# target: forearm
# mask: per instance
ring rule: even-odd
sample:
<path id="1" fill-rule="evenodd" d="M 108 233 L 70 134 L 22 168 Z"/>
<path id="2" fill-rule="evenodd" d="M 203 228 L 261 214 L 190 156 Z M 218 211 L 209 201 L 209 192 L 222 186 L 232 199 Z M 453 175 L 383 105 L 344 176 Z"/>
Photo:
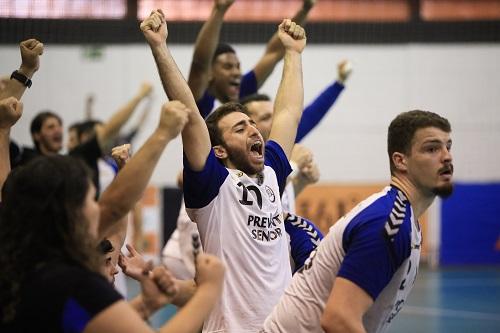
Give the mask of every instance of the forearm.
<path id="1" fill-rule="evenodd" d="M 189 302 L 182 308 L 178 312 L 170 321 L 159 330 L 160 333 L 176 333 L 199 332 L 205 319 L 211 311 L 217 300 L 219 294 L 216 288 L 212 288 L 209 286 L 201 286 Z"/>
<path id="2" fill-rule="evenodd" d="M 140 102 L 144 96 L 138 94 L 129 101 L 116 112 L 112 116 L 109 120 L 102 125 L 102 130 L 97 132 L 100 133 L 98 138 L 101 145 L 101 147 L 105 145 L 116 136 L 127 121 L 128 121 Z"/>
<path id="3" fill-rule="evenodd" d="M 105 234 L 109 227 L 128 213 L 142 196 L 154 169 L 166 145 L 172 140 L 172 136 L 165 132 L 157 129 L 144 144 L 141 148 L 129 161 L 102 195 L 99 201 L 101 209 L 100 234 Z"/>
<path id="4" fill-rule="evenodd" d="M 278 91 L 276 96 L 274 108 L 275 112 L 270 137 L 272 139 L 278 139 L 287 156 L 290 157 L 296 136 L 297 127 L 303 110 L 303 91 L 301 54 L 294 51 L 286 51 L 282 77 Z"/>
<path id="5" fill-rule="evenodd" d="M 344 88 L 344 85 L 336 81 L 332 85 L 328 86 L 315 100 L 304 109 L 298 128 L 295 142 L 298 143 L 313 129 L 317 126 L 333 105 Z"/>
<path id="6" fill-rule="evenodd" d="M 152 46 L 151 48 L 158 70 L 164 90 L 170 100 L 177 100 L 181 102 L 189 108 L 196 111 L 196 104 L 193 96 L 187 84 L 170 52 L 166 44 L 163 44 L 158 46 Z"/>
<path id="7" fill-rule="evenodd" d="M 170 100 L 177 100 L 181 102 L 192 111 L 189 116 L 189 120 L 182 132 L 182 139 L 186 155 L 194 170 L 201 170 L 211 149 L 209 134 L 204 121 L 199 112 L 191 92 L 187 84 L 179 70 L 166 45 L 160 45 L 162 46 L 152 47 L 152 51 L 157 64 L 163 86 L 166 93 Z"/>
<path id="8" fill-rule="evenodd" d="M 285 53 L 285 49 L 282 44 L 280 40 L 277 32 L 273 34 L 273 35 L 267 44 L 265 54 L 271 56 L 272 56 L 274 64 L 270 70 L 265 78 L 271 74 L 272 70 L 277 63 L 284 57 Z M 301 8 L 295 15 L 292 19 L 292 21 L 302 26 L 306 20 L 309 13 L 312 8 L 312 6 L 304 4 Z"/>
<path id="9" fill-rule="evenodd" d="M 147 305 L 145 303 L 143 299 L 142 294 L 140 294 L 128 302 L 130 303 L 128 304 L 136 311 L 143 320 L 148 320 L 151 315 L 158 309 L 149 309 Z"/>
<path id="10" fill-rule="evenodd" d="M 196 100 L 200 99 L 208 86 L 211 69 L 212 60 L 220 38 L 220 33 L 222 26 L 225 13 L 228 10 L 214 6 L 209 18 L 203 25 L 197 37 L 195 44 L 193 58 L 188 80 L 188 84 Z"/>
<path id="11" fill-rule="evenodd" d="M 9 97 L 14 97 L 18 100 L 20 100 L 24 93 L 27 87 L 16 79 L 10 79 L 3 90 L 0 90 L 0 100 Z M 31 79 L 36 71 L 31 70 L 21 65 L 18 71 L 22 74 Z"/>
<path id="12" fill-rule="evenodd" d="M 197 288 L 196 283 L 192 280 L 179 280 L 178 279 L 177 284 L 179 286 L 179 290 L 172 300 L 172 302 L 171 303 L 179 307 L 182 307 L 187 304 L 188 301 L 192 298 L 195 293 Z"/>

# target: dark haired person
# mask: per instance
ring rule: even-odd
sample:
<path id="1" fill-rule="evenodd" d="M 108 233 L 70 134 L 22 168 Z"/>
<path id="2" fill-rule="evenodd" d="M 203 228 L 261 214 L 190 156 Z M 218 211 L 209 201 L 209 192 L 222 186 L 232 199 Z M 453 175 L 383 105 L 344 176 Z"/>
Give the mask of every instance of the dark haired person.
<path id="1" fill-rule="evenodd" d="M 276 112 L 269 142 L 265 145 L 264 140 L 243 106 L 236 103 L 227 103 L 214 112 L 205 122 L 199 113 L 192 94 L 169 51 L 166 41 L 168 33 L 164 14 L 159 10 L 154 12 L 140 26 L 152 52 L 165 90 L 170 99 L 180 100 L 191 111 L 188 122 L 182 132 L 184 155 L 184 194 L 186 209 L 191 219 L 197 223 L 204 251 L 217 255 L 226 263 L 227 271 L 222 298 L 204 325 L 204 332 L 254 332 L 262 326 L 264 319 L 277 301 L 291 278 L 288 245 L 283 225 L 280 196 L 290 169 L 288 161 L 296 135 L 296 130 L 303 107 L 303 95 L 301 54 L 306 42 L 304 29 L 289 20 L 283 20 L 278 29 L 278 35 L 285 48 L 283 76 L 276 100 Z"/>
<path id="2" fill-rule="evenodd" d="M 451 150 L 451 128 L 448 120 L 432 112 L 416 110 L 402 113 L 391 122 L 388 131 L 388 152 L 390 164 L 391 184 L 381 191 L 364 200 L 334 224 L 317 249 L 311 254 L 302 270 L 294 275 L 293 281 L 287 288 L 284 295 L 265 322 L 263 332 L 292 332 L 296 333 L 333 332 L 384 332 L 401 309 L 412 288 L 417 275 L 422 239 L 418 219 L 432 203 L 437 196 L 444 197 L 451 195 L 453 187 L 452 181 L 453 169 Z"/>
<path id="3" fill-rule="evenodd" d="M 103 227 L 101 222 L 103 203 L 95 202 L 95 189 L 92 183 L 90 170 L 83 162 L 70 157 L 57 155 L 37 158 L 9 174 L 10 168 L 8 146 L 10 129 L 21 116 L 22 104 L 13 96 L 0 100 L 0 187 L 2 195 L 0 206 L 0 264 L 2 271 L 0 278 L 0 332 L 82 332 L 86 333 L 109 332 L 153 332 L 139 316 L 151 313 L 147 303 L 142 304 L 145 310 L 138 313 L 124 301 L 100 273 L 102 261 L 97 249 L 97 242 L 101 234 L 100 229 L 110 228 L 110 220 Z M 179 313 L 161 328 L 159 332 L 198 332 L 203 322 L 220 295 L 224 270 L 219 260 L 211 256 L 200 254 L 197 263 L 198 275 L 196 292 Z M 174 131 L 168 134 L 157 130 L 158 135 L 151 138 L 150 146 L 156 141 L 169 142 L 183 127 L 182 116 L 173 123 L 172 112 L 170 116 L 161 118 Z M 154 279 L 154 272 L 143 276 L 143 281 L 159 293 L 158 284 L 147 279 Z M 136 165 L 131 160 L 127 171 L 134 172 Z M 141 155 L 153 152 L 146 149 Z"/>
<path id="4" fill-rule="evenodd" d="M 262 86 L 272 72 L 277 63 L 283 59 L 285 51 L 276 32 L 267 43 L 265 52 L 251 71 L 242 76 L 239 60 L 234 49 L 229 44 L 219 43 L 219 37 L 225 14 L 235 0 L 214 0 L 214 5 L 210 16 L 204 24 L 197 37 L 195 44 L 193 57 L 188 80 L 188 84 L 193 94 L 203 118 L 206 118 L 213 109 L 216 101 L 220 103 L 235 102 L 248 95 L 253 94 Z M 291 20 L 300 25 L 304 24 L 310 11 L 317 0 L 303 0 L 302 6 Z"/>

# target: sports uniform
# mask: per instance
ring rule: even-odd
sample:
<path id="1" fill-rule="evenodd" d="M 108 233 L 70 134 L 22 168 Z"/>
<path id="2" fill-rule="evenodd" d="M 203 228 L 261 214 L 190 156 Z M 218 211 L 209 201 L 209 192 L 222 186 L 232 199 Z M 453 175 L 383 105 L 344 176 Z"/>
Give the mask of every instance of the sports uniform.
<path id="1" fill-rule="evenodd" d="M 255 179 L 240 171 L 224 167 L 217 159 L 212 150 L 208 156 L 204 169 L 198 172 L 192 171 L 186 158 L 184 162 L 184 192 L 186 209 L 191 219 L 197 223 L 204 251 L 218 256 L 225 264 L 226 272 L 222 296 L 204 325 L 203 332 L 256 332 L 261 328 L 264 320 L 278 301 L 291 279 L 291 273 L 288 248 L 280 197 L 291 169 L 285 154 L 281 147 L 275 141 L 270 141 L 266 144 L 265 155 L 265 166 Z"/>
<path id="2" fill-rule="evenodd" d="M 266 320 L 262 332 L 323 332 L 320 322 L 325 306 L 332 289 L 335 278 L 340 277 L 350 280 L 369 294 L 374 302 L 362 319 L 367 332 L 384 332 L 401 308 L 413 286 L 417 273 L 420 254 L 421 233 L 409 202 L 401 190 L 391 185 L 382 191 L 367 198 L 334 224 L 319 246 L 306 261 L 303 269 L 294 275 L 292 283 L 288 286 L 283 297 Z"/>

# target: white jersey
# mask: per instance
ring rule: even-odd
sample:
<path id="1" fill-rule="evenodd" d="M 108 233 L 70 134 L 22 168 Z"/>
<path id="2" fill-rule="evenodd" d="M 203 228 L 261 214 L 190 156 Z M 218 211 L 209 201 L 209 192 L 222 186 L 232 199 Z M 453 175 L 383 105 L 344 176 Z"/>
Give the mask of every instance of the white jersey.
<path id="1" fill-rule="evenodd" d="M 177 227 L 172 234 L 162 251 L 162 262 L 176 278 L 184 280 L 193 279 L 195 275 L 194 255 L 193 253 L 192 240 L 193 234 L 199 234 L 196 223 L 192 222 L 186 211 L 184 201 L 182 201 L 177 222 Z M 201 245 L 199 251 L 203 251 Z"/>
<path id="2" fill-rule="evenodd" d="M 283 297 L 265 322 L 263 332 L 269 333 L 282 332 L 306 333 L 323 332 L 320 321 L 336 277 L 343 277 L 353 282 L 368 293 L 375 301 L 363 318 L 363 323 L 367 332 L 384 332 L 393 319 L 401 309 L 416 279 L 420 255 L 421 233 L 409 202 L 401 191 L 394 187 L 387 187 L 381 192 L 373 195 L 362 202 L 332 226 L 328 234 L 307 260 L 302 271 L 295 274 Z"/>
<path id="3" fill-rule="evenodd" d="M 283 189 L 290 167 L 282 148 L 273 141 L 266 143 L 265 166 L 257 179 L 251 178 L 239 170 L 227 169 L 218 161 L 212 151 L 207 158 L 204 170 L 197 172 L 190 170 L 186 160 L 184 170 L 184 192 L 186 209 L 191 219 L 197 223 L 204 251 L 218 256 L 224 263 L 226 271 L 221 299 L 212 311 L 203 328 L 203 332 L 257 332 L 291 280 L 291 272 L 288 248 L 279 191 Z"/>

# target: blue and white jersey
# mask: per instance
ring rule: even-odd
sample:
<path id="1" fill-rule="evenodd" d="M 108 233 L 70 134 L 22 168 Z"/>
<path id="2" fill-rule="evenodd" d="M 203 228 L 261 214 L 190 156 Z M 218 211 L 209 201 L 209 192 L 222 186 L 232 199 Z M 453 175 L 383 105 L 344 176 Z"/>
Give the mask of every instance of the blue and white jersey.
<path id="1" fill-rule="evenodd" d="M 222 260 L 226 268 L 225 279 L 221 298 L 204 324 L 203 332 L 257 332 L 262 326 L 265 319 L 284 292 L 285 288 L 291 280 L 291 272 L 288 247 L 280 198 L 280 193 L 284 186 L 291 169 L 283 149 L 275 142 L 271 141 L 266 144 L 264 169 L 257 178 L 252 178 L 239 170 L 227 169 L 217 160 L 213 152 L 209 154 L 204 169 L 198 172 L 191 170 L 186 158 L 184 168 L 184 194 L 187 213 L 191 219 L 197 223 L 204 251 L 217 256 Z"/>
<path id="2" fill-rule="evenodd" d="M 369 332 L 384 332 L 401 308 L 413 286 L 417 274 L 420 254 L 421 233 L 409 202 L 403 193 L 395 187 L 386 187 L 384 190 L 367 198 L 334 224 L 325 238 L 307 260 L 302 271 L 296 273 L 280 301 L 266 320 L 264 326 L 264 331 L 268 333 L 283 332 L 323 332 L 320 321 L 322 315 L 336 276 L 350 280 L 368 293 L 375 301 L 363 318 L 364 327 Z"/>

